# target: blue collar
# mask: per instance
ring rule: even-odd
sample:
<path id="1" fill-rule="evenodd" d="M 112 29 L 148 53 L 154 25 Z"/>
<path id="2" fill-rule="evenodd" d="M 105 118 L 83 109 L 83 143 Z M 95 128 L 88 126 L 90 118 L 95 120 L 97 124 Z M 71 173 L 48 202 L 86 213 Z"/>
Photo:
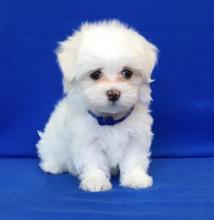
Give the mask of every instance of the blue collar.
<path id="1" fill-rule="evenodd" d="M 104 125 L 112 126 L 121 122 L 125 120 L 132 112 L 134 108 L 134 105 L 127 113 L 126 115 L 119 119 L 114 119 L 112 116 L 110 117 L 97 116 L 95 113 L 90 110 L 88 110 L 88 113 L 94 118 L 95 118 L 100 126 L 106 126 Z"/>

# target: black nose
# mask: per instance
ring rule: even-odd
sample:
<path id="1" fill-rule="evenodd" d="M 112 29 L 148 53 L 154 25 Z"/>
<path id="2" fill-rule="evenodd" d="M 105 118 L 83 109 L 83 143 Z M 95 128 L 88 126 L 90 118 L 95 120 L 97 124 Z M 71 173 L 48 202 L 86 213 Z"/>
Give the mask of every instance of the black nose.
<path id="1" fill-rule="evenodd" d="M 113 90 L 109 90 L 106 92 L 107 98 L 108 96 L 109 101 L 115 102 L 119 99 L 120 95 L 120 91 L 119 91 L 115 89 L 111 89 Z"/>

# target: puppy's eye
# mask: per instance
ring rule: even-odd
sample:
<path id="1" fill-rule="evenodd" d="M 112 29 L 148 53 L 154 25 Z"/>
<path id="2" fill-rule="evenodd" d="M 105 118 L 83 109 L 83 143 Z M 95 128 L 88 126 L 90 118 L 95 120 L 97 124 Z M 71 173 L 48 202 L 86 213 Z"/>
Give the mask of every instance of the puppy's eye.
<path id="1" fill-rule="evenodd" d="M 101 71 L 99 70 L 97 70 L 95 71 L 90 74 L 90 78 L 94 80 L 98 80 L 102 75 Z"/>
<path id="2" fill-rule="evenodd" d="M 123 69 L 122 74 L 125 79 L 130 79 L 132 77 L 133 73 L 131 70 L 127 69 Z"/>

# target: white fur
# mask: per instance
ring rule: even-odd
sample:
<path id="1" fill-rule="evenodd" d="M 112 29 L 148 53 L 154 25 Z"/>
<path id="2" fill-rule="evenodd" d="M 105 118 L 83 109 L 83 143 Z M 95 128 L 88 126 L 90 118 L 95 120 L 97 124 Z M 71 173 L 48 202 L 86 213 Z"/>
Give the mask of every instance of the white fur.
<path id="1" fill-rule="evenodd" d="M 144 188 L 152 186 L 152 179 L 147 173 L 149 164 L 150 148 L 152 137 L 151 125 L 153 121 L 149 113 L 149 104 L 151 100 L 150 91 L 151 73 L 156 62 L 157 52 L 156 47 L 149 42 L 135 31 L 115 20 L 96 23 L 86 23 L 68 39 L 61 43 L 57 51 L 58 62 L 62 70 L 64 86 L 65 96 L 57 105 L 45 127 L 44 132 L 39 134 L 41 138 L 37 145 L 38 153 L 41 160 L 40 167 L 46 172 L 55 174 L 67 171 L 74 175 L 77 175 L 81 181 L 80 186 L 83 190 L 92 191 L 99 191 L 111 189 L 110 177 L 119 167 L 121 185 L 126 187 L 137 188 Z M 87 113 L 89 109 L 99 115 L 105 116 L 110 115 L 116 118 L 119 118 L 125 115 L 134 104 L 134 111 L 123 121 L 113 126 L 100 126 L 94 118 Z M 106 91 L 113 88 L 121 91 L 121 96 L 115 106 L 108 102 Z M 129 80 L 116 80 L 116 78 L 121 76 L 121 70 L 125 67 L 131 68 L 134 72 L 133 77 Z M 103 76 L 108 81 L 94 81 L 89 77 L 90 73 L 99 68 L 102 69 Z"/>

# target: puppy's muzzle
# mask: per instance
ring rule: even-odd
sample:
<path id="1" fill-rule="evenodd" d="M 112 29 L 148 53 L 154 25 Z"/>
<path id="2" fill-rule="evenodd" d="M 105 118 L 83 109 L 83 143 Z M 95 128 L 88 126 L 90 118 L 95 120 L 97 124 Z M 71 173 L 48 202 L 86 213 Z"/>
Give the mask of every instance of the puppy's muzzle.
<path id="1" fill-rule="evenodd" d="M 120 95 L 120 91 L 115 89 L 110 89 L 112 90 L 108 90 L 106 93 L 107 96 L 109 101 L 115 102 L 119 99 Z"/>

